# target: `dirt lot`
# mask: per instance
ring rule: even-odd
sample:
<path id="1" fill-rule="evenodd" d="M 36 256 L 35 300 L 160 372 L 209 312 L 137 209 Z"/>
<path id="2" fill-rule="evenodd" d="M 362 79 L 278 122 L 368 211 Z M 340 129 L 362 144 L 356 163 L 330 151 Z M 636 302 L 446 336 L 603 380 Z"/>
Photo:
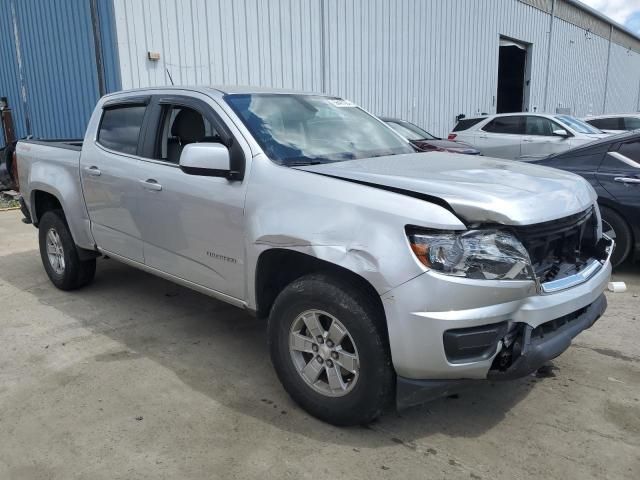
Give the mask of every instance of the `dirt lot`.
<path id="1" fill-rule="evenodd" d="M 263 323 L 234 308 L 109 260 L 100 260 L 95 284 L 81 291 L 66 294 L 53 288 L 44 274 L 37 249 L 36 230 L 19 222 L 19 212 L 0 213 L 0 479 L 273 478 L 448 478 L 565 478 L 638 478 L 640 466 L 640 265 L 625 268 L 613 277 L 627 282 L 628 292 L 609 295 L 609 312 L 590 330 L 579 336 L 570 350 L 553 362 L 554 368 L 546 378 L 531 377 L 512 383 L 492 384 L 398 414 L 390 413 L 369 427 L 337 429 L 309 417 L 291 402 L 277 381 L 268 358 Z"/>

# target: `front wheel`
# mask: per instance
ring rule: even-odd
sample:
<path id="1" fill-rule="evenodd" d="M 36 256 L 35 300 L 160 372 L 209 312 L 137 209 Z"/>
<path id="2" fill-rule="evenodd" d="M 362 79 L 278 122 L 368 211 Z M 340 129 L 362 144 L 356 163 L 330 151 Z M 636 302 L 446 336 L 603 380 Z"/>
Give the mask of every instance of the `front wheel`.
<path id="1" fill-rule="evenodd" d="M 94 278 L 96 267 L 96 258 L 80 261 L 77 248 L 71 234 L 63 213 L 59 210 L 52 210 L 45 213 L 39 221 L 39 243 L 41 258 L 46 272 L 52 283 L 61 290 L 73 290 L 89 284 Z"/>
<path id="2" fill-rule="evenodd" d="M 367 423 L 379 416 L 392 399 L 394 377 L 382 313 L 374 301 L 373 295 L 331 276 L 318 274 L 306 276 L 296 280 L 284 289 L 276 299 L 269 320 L 269 337 L 272 362 L 283 385 L 292 398 L 308 412 L 326 422 L 341 426 Z"/>

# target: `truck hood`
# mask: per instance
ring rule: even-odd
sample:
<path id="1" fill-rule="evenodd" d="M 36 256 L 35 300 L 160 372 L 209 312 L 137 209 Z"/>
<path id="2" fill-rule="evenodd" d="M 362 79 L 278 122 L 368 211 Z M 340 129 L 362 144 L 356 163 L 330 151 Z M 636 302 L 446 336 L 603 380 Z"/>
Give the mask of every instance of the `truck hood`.
<path id="1" fill-rule="evenodd" d="M 575 214 L 588 208 L 596 199 L 595 191 L 585 180 L 576 175 L 551 168 L 513 161 L 505 161 L 491 158 L 439 152 L 431 152 L 380 157 L 297 167 L 297 169 L 403 193 L 434 197 L 447 203 L 456 214 L 467 223 L 489 222 L 510 225 L 527 225 L 549 221 Z"/>

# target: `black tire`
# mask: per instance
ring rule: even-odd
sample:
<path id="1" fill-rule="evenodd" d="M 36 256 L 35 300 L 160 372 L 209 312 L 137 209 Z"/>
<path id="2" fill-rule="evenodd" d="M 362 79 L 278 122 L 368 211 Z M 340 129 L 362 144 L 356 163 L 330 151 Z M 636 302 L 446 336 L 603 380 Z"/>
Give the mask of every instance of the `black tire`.
<path id="1" fill-rule="evenodd" d="M 395 374 L 393 370 L 386 332 L 384 314 L 370 294 L 363 289 L 357 288 L 333 276 L 322 274 L 313 274 L 299 278 L 286 287 L 276 298 L 269 319 L 268 332 L 271 358 L 278 376 L 285 389 L 298 404 L 312 415 L 331 424 L 342 426 L 368 423 L 380 415 L 393 399 Z M 321 310 L 338 319 L 348 331 L 358 352 L 359 360 L 358 377 L 351 390 L 342 396 L 336 397 L 327 396 L 313 389 L 302 377 L 293 361 L 289 348 L 289 337 L 293 323 L 304 312 L 309 310 Z"/>
<path id="2" fill-rule="evenodd" d="M 600 209 L 603 222 L 603 232 L 606 233 L 609 229 L 604 222 L 608 223 L 614 233 L 615 247 L 611 259 L 612 266 L 617 267 L 625 261 L 631 252 L 633 241 L 632 233 L 629 226 L 622 216 L 615 211 L 607 207 L 601 206 Z"/>
<path id="3" fill-rule="evenodd" d="M 43 215 L 39 223 L 39 243 L 41 258 L 46 272 L 52 283 L 61 290 L 74 290 L 91 283 L 95 275 L 96 267 L 96 258 L 80 261 L 78 251 L 70 232 L 62 210 L 50 210 Z M 47 252 L 47 236 L 51 230 L 58 234 L 64 260 L 64 266 L 61 271 L 57 271 L 51 261 Z"/>

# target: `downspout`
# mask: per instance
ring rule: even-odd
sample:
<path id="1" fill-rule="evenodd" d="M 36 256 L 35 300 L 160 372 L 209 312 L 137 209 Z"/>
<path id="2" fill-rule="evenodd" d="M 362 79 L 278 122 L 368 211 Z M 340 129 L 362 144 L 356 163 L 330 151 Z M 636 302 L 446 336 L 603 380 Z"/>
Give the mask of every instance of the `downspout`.
<path id="1" fill-rule="evenodd" d="M 550 65 L 552 48 L 553 40 L 553 35 L 555 16 L 555 12 L 556 0 L 552 0 L 551 14 L 549 30 L 548 47 L 546 67 L 546 75 L 544 93 L 543 107 L 545 113 L 548 113 L 548 91 L 549 85 Z"/>
<path id="2" fill-rule="evenodd" d="M 326 59 L 326 46 L 325 44 L 327 37 L 325 33 L 325 23 L 326 19 L 325 16 L 326 2 L 325 0 L 321 0 L 320 5 L 320 16 L 321 28 L 320 32 L 321 36 L 321 56 L 320 60 L 321 64 L 321 92 L 326 93 L 327 82 Z"/>
<path id="3" fill-rule="evenodd" d="M 97 0 L 91 0 L 90 5 L 91 16 L 94 45 L 96 67 L 98 84 L 98 89 L 100 97 L 104 96 L 106 93 L 106 89 L 104 69 L 104 64 L 102 54 L 102 44 Z"/>
<path id="4" fill-rule="evenodd" d="M 606 109 L 608 89 L 608 80 L 609 76 L 610 58 L 611 54 L 612 42 L 613 24 L 610 24 L 610 29 L 609 42 L 607 59 L 606 66 L 606 72 L 604 90 L 604 96 L 602 112 L 603 114 L 606 113 Z"/>

